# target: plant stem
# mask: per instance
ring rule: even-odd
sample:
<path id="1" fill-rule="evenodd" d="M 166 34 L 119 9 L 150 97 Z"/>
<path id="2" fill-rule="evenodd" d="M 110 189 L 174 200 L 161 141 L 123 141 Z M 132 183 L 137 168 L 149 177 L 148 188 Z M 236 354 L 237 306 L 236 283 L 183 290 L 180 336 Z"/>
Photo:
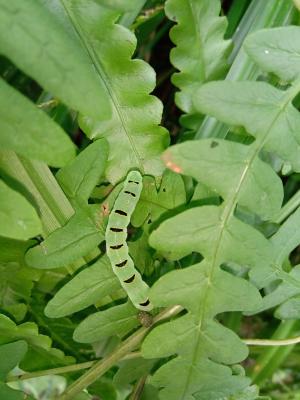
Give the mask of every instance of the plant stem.
<path id="1" fill-rule="evenodd" d="M 62 367 L 55 368 L 44 370 L 29 373 L 25 373 L 20 375 L 15 376 L 11 376 L 6 379 L 6 382 L 11 382 L 30 379 L 43 376 L 52 375 L 61 375 L 67 373 L 74 372 L 92 367 L 97 361 L 96 360 L 86 362 L 74 364 Z M 132 352 L 123 357 L 122 361 L 136 358 L 141 357 L 141 352 Z"/>
<path id="2" fill-rule="evenodd" d="M 124 357 L 127 354 L 137 347 L 152 327 L 142 327 L 127 339 L 107 357 L 95 363 L 93 367 L 67 388 L 65 392 L 60 396 L 58 400 L 71 400 L 79 393 L 90 385 Z M 173 306 L 163 311 L 157 316 L 154 318 L 153 325 L 161 321 L 176 315 L 183 309 L 181 306 Z"/>
<path id="3" fill-rule="evenodd" d="M 300 336 L 296 336 L 298 337 L 283 339 L 277 339 L 279 340 L 273 339 L 244 339 L 243 342 L 248 345 L 251 346 L 270 346 L 274 347 L 281 346 L 287 346 L 300 343 Z"/>
<path id="4" fill-rule="evenodd" d="M 147 377 L 147 375 L 143 375 L 138 381 L 134 388 L 134 390 L 129 399 L 130 400 L 140 400 L 145 384 Z"/>
<path id="5" fill-rule="evenodd" d="M 281 364 L 288 355 L 293 349 L 294 345 L 283 347 L 271 347 L 265 350 L 258 359 L 255 366 L 251 376 L 253 380 L 256 384 L 260 384 L 270 377 L 273 373 Z M 295 319 L 294 320 L 281 322 L 272 337 L 272 340 L 281 340 L 291 336 L 292 332 L 296 330 L 297 327 Z"/>
<path id="6" fill-rule="evenodd" d="M 11 382 L 30 379 L 43 376 L 52 375 L 61 375 L 67 373 L 79 371 L 83 369 L 87 369 L 94 366 L 98 361 L 96 360 L 91 361 L 69 365 L 68 366 L 60 367 L 44 370 L 28 373 L 24 373 L 20 375 L 15 376 L 11 376 L 6 379 L 6 382 Z M 300 343 L 300 336 L 292 338 L 275 340 L 277 339 L 241 339 L 244 343 L 250 346 L 270 346 L 274 347 L 283 346 L 288 346 Z M 131 352 L 125 355 L 121 360 L 127 360 L 142 357 L 140 350 L 135 352 Z M 175 315 L 175 311 L 173 315 L 171 316 Z"/>
<path id="7" fill-rule="evenodd" d="M 0 166 L 2 170 L 20 186 L 20 192 L 24 194 L 31 202 L 35 204 L 40 216 L 43 227 L 43 236 L 48 236 L 53 231 L 60 227 L 60 217 L 55 215 L 53 210 L 49 206 L 42 190 L 42 184 L 40 184 L 38 190 L 29 173 L 25 168 L 20 158 L 13 151 L 0 151 Z M 57 202 L 60 197 L 59 190 L 60 188 L 55 180 L 58 189 L 54 191 L 58 196 Z M 51 187 L 53 187 L 53 183 L 51 181 Z"/>
<path id="8" fill-rule="evenodd" d="M 54 231 L 64 225 L 75 212 L 71 204 L 65 195 L 48 166 L 40 161 L 26 159 L 18 155 L 12 151 L 8 151 L 0 150 L 0 166 L 2 171 L 19 186 L 19 190 L 30 202 L 34 204 L 38 211 L 43 227 L 43 237 L 45 238 Z M 65 267 L 70 275 L 81 266 L 90 260 L 89 256 L 77 260 L 77 261 Z"/>

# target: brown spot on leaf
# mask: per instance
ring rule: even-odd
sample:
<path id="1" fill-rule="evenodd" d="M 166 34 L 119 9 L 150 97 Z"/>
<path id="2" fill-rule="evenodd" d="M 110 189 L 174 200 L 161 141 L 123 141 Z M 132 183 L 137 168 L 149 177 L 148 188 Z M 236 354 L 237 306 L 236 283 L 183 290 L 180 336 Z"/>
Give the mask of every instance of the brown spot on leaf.
<path id="1" fill-rule="evenodd" d="M 102 211 L 102 213 L 104 216 L 108 216 L 110 212 L 108 203 L 103 203 L 101 207 Z"/>
<path id="2" fill-rule="evenodd" d="M 163 154 L 162 158 L 166 166 L 170 169 L 176 173 L 181 173 L 183 172 L 181 167 L 179 166 L 171 160 L 171 155 L 168 151 Z"/>

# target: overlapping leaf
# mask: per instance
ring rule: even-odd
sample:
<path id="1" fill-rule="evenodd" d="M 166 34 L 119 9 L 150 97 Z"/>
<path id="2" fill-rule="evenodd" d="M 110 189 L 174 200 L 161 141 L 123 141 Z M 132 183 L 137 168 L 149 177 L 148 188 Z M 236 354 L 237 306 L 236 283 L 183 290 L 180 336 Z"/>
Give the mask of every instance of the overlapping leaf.
<path id="1" fill-rule="evenodd" d="M 298 78 L 300 73 L 300 34 L 299 27 L 293 26 L 275 28 L 271 30 L 262 30 L 251 36 L 247 39 L 245 47 L 246 51 L 251 57 L 262 69 L 273 73 L 282 79 L 282 80 L 290 82 Z"/>
<path id="2" fill-rule="evenodd" d="M 106 140 L 99 140 L 90 145 L 68 164 L 57 173 L 58 180 L 66 194 L 74 205 L 76 212 L 63 227 L 59 228 L 51 234 L 39 245 L 29 250 L 26 256 L 26 260 L 29 265 L 36 268 L 57 268 L 69 265 L 90 252 L 104 239 L 105 231 L 105 219 L 107 216 L 107 211 L 100 206 L 96 205 L 88 205 L 88 199 L 94 187 L 104 172 L 106 164 L 108 150 Z"/>
<path id="3" fill-rule="evenodd" d="M 104 238 L 104 230 L 103 221 L 101 215 L 101 209 L 97 206 L 92 206 L 82 209 L 78 209 L 74 215 L 70 219 L 65 226 L 56 230 L 51 234 L 39 245 L 34 247 L 27 252 L 26 257 L 26 262 L 31 266 L 35 268 L 47 269 L 65 267 L 91 252 Z"/>
<path id="4" fill-rule="evenodd" d="M 24 255 L 26 251 L 31 245 L 31 241 L 19 241 L 0 237 L 0 305 L 1 309 L 13 315 L 17 321 L 21 321 L 25 316 L 27 309 L 27 304 L 29 300 L 34 281 L 38 280 L 40 273 L 39 271 L 26 267 L 24 261 Z"/>
<path id="5" fill-rule="evenodd" d="M 69 138 L 59 125 L 54 122 L 42 111 L 38 109 L 25 97 L 13 88 L 0 79 L 0 130 L 1 128 L 0 142 L 1 148 L 15 151 L 17 153 L 30 158 L 41 160 L 52 166 L 60 167 L 64 165 L 75 156 L 75 147 Z"/>
<path id="6" fill-rule="evenodd" d="M 108 153 L 108 148 L 106 140 L 97 140 L 80 153 L 74 160 L 59 171 L 56 176 L 60 185 L 70 200 L 75 200 L 80 203 L 86 203 L 93 189 L 97 185 L 105 170 Z"/>
<path id="7" fill-rule="evenodd" d="M 256 312 L 271 308 L 280 305 L 275 314 L 278 318 L 285 319 L 297 319 L 300 315 L 300 304 L 299 300 L 300 290 L 300 265 L 296 266 L 288 273 L 283 270 L 282 266 L 284 262 L 289 256 L 292 251 L 299 245 L 300 241 L 299 222 L 300 224 L 300 209 L 298 208 L 282 225 L 276 233 L 271 239 L 273 246 L 273 261 L 270 267 L 265 266 L 261 269 L 254 269 L 251 273 L 251 278 L 258 287 L 264 287 L 274 281 L 280 280 L 281 282 L 274 290 L 270 292 L 264 297 L 260 308 L 254 312 Z"/>
<path id="8" fill-rule="evenodd" d="M 1 0 L 0 5 L 0 52 L 10 59 L 27 74 L 34 78 L 47 90 L 74 109 L 92 117 L 96 118 L 100 115 L 104 118 L 110 118 L 110 110 L 108 98 L 103 85 L 77 35 L 65 26 L 48 10 L 42 1 L 30 0 L 23 2 L 16 0 L 9 1 Z"/>
<path id="9" fill-rule="evenodd" d="M 26 240 L 31 238 L 41 233 L 42 229 L 41 222 L 35 209 L 22 195 L 12 189 L 2 181 L 0 181 L 0 216 L 1 220 L 0 231 L 0 235 L 13 239 Z"/>
<path id="10" fill-rule="evenodd" d="M 115 335 L 122 337 L 123 336 L 139 325 L 138 314 L 138 310 L 130 303 L 125 303 L 91 315 L 81 322 L 74 332 L 74 340 L 84 343 L 91 343 L 105 339 Z"/>
<path id="11" fill-rule="evenodd" d="M 54 318 L 65 316 L 81 310 L 91 305 L 95 304 L 102 298 L 112 293 L 120 288 L 120 284 L 117 278 L 113 272 L 109 261 L 106 256 L 102 258 L 76 275 L 75 277 L 59 290 L 51 301 L 47 305 L 45 312 L 47 316 Z"/>
<path id="12" fill-rule="evenodd" d="M 221 6 L 219 0 L 168 0 L 165 7 L 166 13 L 169 18 L 177 23 L 170 31 L 170 36 L 176 47 L 172 49 L 170 57 L 172 63 L 180 72 L 173 74 L 172 81 L 180 90 L 176 95 L 176 103 L 185 113 L 190 114 L 188 124 L 185 116 L 185 126 L 192 127 L 199 120 L 199 116 L 192 103 L 192 97 L 195 90 L 205 82 L 219 78 L 226 69 L 226 60 L 230 46 L 230 40 L 223 40 L 227 25 L 226 17 L 219 17 Z"/>
<path id="13" fill-rule="evenodd" d="M 12 389 L 5 384 L 6 374 L 12 370 L 21 361 L 25 354 L 28 348 L 26 342 L 21 340 L 6 344 L 0 346 L 0 398 L 8 400 L 23 400 L 25 394 Z"/>
<path id="14" fill-rule="evenodd" d="M 198 143 L 185 142 L 168 150 L 164 157 L 166 165 L 174 171 L 190 175 L 223 197 L 221 206 L 203 206 L 188 210 L 164 222 L 150 237 L 150 244 L 171 258 L 179 258 L 194 251 L 200 252 L 204 259 L 201 263 L 180 271 L 174 271 L 161 278 L 150 290 L 150 300 L 157 306 L 182 305 L 188 313 L 154 329 L 143 343 L 143 355 L 150 358 L 177 355 L 154 373 L 152 381 L 160 390 L 160 399 L 218 399 L 236 394 L 249 384 L 243 376 L 234 376 L 227 366 L 240 361 L 247 355 L 243 345 L 235 335 L 216 322 L 215 316 L 224 311 L 237 310 L 247 312 L 260 307 L 260 296 L 255 286 L 222 270 L 220 266 L 224 263 L 231 262 L 258 271 L 274 271 L 273 243 L 268 241 L 253 227 L 238 219 L 235 213 L 237 205 L 265 219 L 272 218 L 278 213 L 282 199 L 282 186 L 272 169 L 259 158 L 262 150 L 272 151 L 299 172 L 300 146 L 300 115 L 291 102 L 300 89 L 299 78 L 284 92 L 265 83 L 231 82 L 214 82 L 203 85 L 196 93 L 194 100 L 195 109 L 199 112 L 208 114 L 230 125 L 244 127 L 254 138 L 253 144 L 247 146 L 222 140 L 203 140 Z M 290 251 L 295 241 L 284 246 Z M 264 34 L 251 39 L 260 41 Z M 285 37 L 288 48 L 289 38 L 288 33 Z M 217 163 L 221 160 L 220 169 Z"/>
<path id="15" fill-rule="evenodd" d="M 127 29 L 115 23 L 119 15 L 117 11 L 100 5 L 93 0 L 64 0 L 63 2 L 74 26 L 80 34 L 85 47 L 89 53 L 99 76 L 105 86 L 110 99 L 113 115 L 109 121 L 101 116 L 93 119 L 87 118 L 81 118 L 81 125 L 86 134 L 93 139 L 106 137 L 110 146 L 108 165 L 106 173 L 109 181 L 115 183 L 126 175 L 129 169 L 137 168 L 144 174 L 161 175 L 163 168 L 159 155 L 168 143 L 168 138 L 166 130 L 159 126 L 162 110 L 162 106 L 158 99 L 148 94 L 155 88 L 155 75 L 151 67 L 141 60 L 131 60 L 136 44 L 136 39 L 133 33 Z"/>
<path id="16" fill-rule="evenodd" d="M 59 366 L 60 365 L 67 365 L 73 363 L 74 361 L 73 357 L 65 356 L 61 350 L 51 347 L 53 341 L 47 336 L 39 334 L 38 329 L 35 323 L 29 322 L 17 325 L 7 317 L 1 314 L 0 315 L 0 324 L 1 328 L 0 333 L 0 345 L 5 344 L 17 340 L 25 340 L 28 345 L 28 350 L 25 356 L 20 363 L 20 367 L 29 371 L 42 369 Z"/>
<path id="17" fill-rule="evenodd" d="M 170 154 L 167 150 L 164 154 L 164 158 L 167 165 L 177 164 L 177 160 L 179 161 L 182 174 L 189 174 L 198 181 L 203 183 L 213 191 L 219 193 L 223 198 L 232 197 L 241 180 L 247 167 L 249 170 L 238 193 L 238 199 L 239 205 L 245 207 L 250 211 L 259 215 L 264 219 L 272 219 L 280 210 L 283 198 L 283 190 L 281 180 L 272 169 L 269 165 L 263 162 L 257 157 L 252 162 L 251 158 L 255 150 L 255 144 L 248 146 L 242 146 L 237 143 L 216 139 L 212 140 L 208 139 L 204 139 L 196 142 L 188 142 L 182 145 L 171 148 Z"/>
<path id="18" fill-rule="evenodd" d="M 151 223 L 155 221 L 163 214 L 186 203 L 186 196 L 184 184 L 182 177 L 166 169 L 163 174 L 159 190 L 157 190 L 155 181 L 152 177 L 146 176 L 143 179 L 143 189 L 138 203 L 132 217 L 132 224 L 138 227 L 142 225 L 146 222 Z"/>

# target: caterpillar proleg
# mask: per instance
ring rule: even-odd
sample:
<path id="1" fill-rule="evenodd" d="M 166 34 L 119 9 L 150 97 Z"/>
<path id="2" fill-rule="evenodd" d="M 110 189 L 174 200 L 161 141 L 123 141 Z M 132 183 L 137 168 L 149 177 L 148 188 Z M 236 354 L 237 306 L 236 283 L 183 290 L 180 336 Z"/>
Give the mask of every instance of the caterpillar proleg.
<path id="1" fill-rule="evenodd" d="M 129 225 L 131 216 L 139 199 L 142 189 L 142 175 L 137 171 L 130 171 L 127 176 L 123 186 L 115 202 L 112 210 L 109 216 L 106 231 L 106 251 L 114 272 L 120 281 L 122 286 L 135 307 L 141 310 L 150 311 L 153 307 L 149 300 L 148 295 L 149 287 L 143 280 L 139 272 L 135 269 L 133 261 L 129 254 L 128 246 L 126 242 L 127 236 L 127 226 Z"/>

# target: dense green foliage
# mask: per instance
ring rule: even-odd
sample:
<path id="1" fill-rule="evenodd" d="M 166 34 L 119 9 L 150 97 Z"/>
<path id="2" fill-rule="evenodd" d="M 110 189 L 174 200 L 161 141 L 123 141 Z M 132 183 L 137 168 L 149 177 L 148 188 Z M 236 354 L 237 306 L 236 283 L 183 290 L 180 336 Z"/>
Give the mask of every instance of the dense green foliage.
<path id="1" fill-rule="evenodd" d="M 289 0 L 238 0 L 223 2 L 219 0 L 116 1 L 100 0 L 0 0 L 0 106 L 0 217 L 0 398 L 6 399 L 203 400 L 251 400 L 267 398 L 298 399 L 300 389 L 296 383 L 299 356 L 292 346 L 279 346 L 297 342 L 300 313 L 300 268 L 297 247 L 300 243 L 300 197 L 298 192 L 300 167 L 300 30 L 297 11 Z M 285 395 L 285 379 L 292 383 L 294 389 Z M 276 384 L 276 373 L 283 375 L 283 379 Z M 123 249 L 116 253 L 110 251 L 115 246 Z"/>

